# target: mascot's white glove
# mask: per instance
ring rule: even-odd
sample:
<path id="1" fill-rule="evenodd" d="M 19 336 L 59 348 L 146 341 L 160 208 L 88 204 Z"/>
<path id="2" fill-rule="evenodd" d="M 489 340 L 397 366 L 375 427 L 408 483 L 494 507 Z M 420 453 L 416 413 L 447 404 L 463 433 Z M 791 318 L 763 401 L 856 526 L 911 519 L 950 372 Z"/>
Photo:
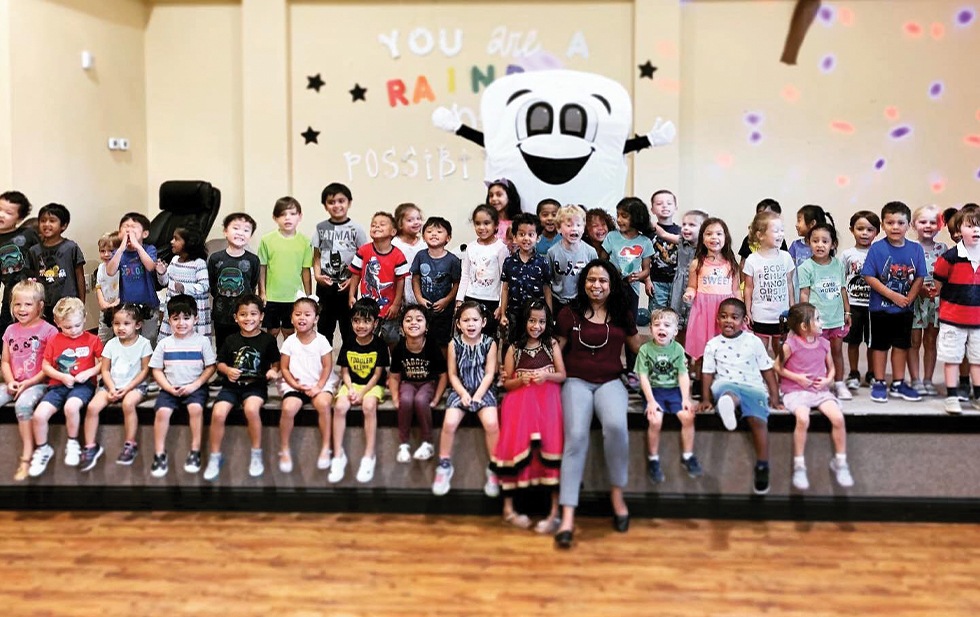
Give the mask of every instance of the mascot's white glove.
<path id="1" fill-rule="evenodd" d="M 658 116 L 651 131 L 646 135 L 652 146 L 661 146 L 669 144 L 673 142 L 677 134 L 677 130 L 672 121 L 664 121 Z M 435 118 L 435 113 L 432 117 Z"/>
<path id="2" fill-rule="evenodd" d="M 454 134 L 463 125 L 457 108 L 450 109 L 441 105 L 432 112 L 432 122 L 435 127 Z"/>

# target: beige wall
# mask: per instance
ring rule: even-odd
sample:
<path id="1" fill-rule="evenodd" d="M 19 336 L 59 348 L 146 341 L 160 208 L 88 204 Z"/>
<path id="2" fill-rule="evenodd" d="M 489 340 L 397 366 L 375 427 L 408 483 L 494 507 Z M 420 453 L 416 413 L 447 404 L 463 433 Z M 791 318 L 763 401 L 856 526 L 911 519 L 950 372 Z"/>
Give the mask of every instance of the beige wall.
<path id="1" fill-rule="evenodd" d="M 158 209 L 157 191 L 165 180 L 198 179 L 210 181 L 222 191 L 222 214 L 243 209 L 244 176 L 243 171 L 241 32 L 241 8 L 235 3 L 211 4 L 157 4 L 151 8 L 146 31 L 146 65 L 148 169 L 149 200 L 151 211 Z M 220 229 L 211 235 L 220 236 Z"/>

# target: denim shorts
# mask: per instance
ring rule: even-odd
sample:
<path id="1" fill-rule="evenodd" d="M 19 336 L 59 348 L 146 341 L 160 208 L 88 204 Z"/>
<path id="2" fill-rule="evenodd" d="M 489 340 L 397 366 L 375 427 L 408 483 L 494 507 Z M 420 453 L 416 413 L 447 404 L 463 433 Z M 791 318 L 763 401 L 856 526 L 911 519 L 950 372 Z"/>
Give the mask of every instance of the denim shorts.
<path id="1" fill-rule="evenodd" d="M 155 411 L 164 408 L 173 410 L 181 406 L 188 406 L 193 404 L 197 404 L 204 407 L 208 399 L 208 386 L 204 385 L 188 395 L 181 397 L 175 396 L 161 389 L 157 396 L 155 407 Z"/>
<path id="2" fill-rule="evenodd" d="M 767 421 L 769 415 L 768 392 L 741 383 L 722 381 L 714 381 L 711 386 L 711 391 L 715 402 L 724 394 L 732 394 L 738 398 L 738 405 L 743 417 L 756 417 Z"/>
<path id="3" fill-rule="evenodd" d="M 70 388 L 65 385 L 52 386 L 43 397 L 40 401 L 48 403 L 58 409 L 63 408 L 68 399 L 73 398 L 80 400 L 83 406 L 88 404 L 94 396 L 95 390 L 95 385 L 89 381 L 82 383 L 77 383 Z"/>
<path id="4" fill-rule="evenodd" d="M 670 308 L 670 299 L 673 281 L 652 281 L 652 293 L 648 301 L 648 308 L 651 312 L 658 308 Z"/>

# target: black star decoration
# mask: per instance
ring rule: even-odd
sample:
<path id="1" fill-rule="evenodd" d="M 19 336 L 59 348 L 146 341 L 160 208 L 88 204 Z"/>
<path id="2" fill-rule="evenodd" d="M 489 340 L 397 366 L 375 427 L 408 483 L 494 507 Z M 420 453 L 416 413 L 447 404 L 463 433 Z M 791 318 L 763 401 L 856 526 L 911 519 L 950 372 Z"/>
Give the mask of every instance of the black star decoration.
<path id="1" fill-rule="evenodd" d="M 318 136 L 320 133 L 320 131 L 315 131 L 312 127 L 308 127 L 306 131 L 301 134 L 305 141 L 305 146 L 311 143 L 318 144 Z"/>
<path id="2" fill-rule="evenodd" d="M 352 97 L 352 102 L 355 102 L 359 100 L 366 101 L 365 96 L 367 89 L 362 87 L 356 83 L 354 87 L 349 91 Z"/>
<path id="3" fill-rule="evenodd" d="M 325 85 L 325 82 L 321 78 L 321 74 L 317 74 L 312 76 L 307 76 L 308 84 L 307 89 L 315 90 L 318 94 L 321 87 Z"/>
<path id="4" fill-rule="evenodd" d="M 640 72 L 640 78 L 648 78 L 652 80 L 654 73 L 657 69 L 657 67 L 653 66 L 651 62 L 648 59 L 644 64 L 638 65 Z"/>

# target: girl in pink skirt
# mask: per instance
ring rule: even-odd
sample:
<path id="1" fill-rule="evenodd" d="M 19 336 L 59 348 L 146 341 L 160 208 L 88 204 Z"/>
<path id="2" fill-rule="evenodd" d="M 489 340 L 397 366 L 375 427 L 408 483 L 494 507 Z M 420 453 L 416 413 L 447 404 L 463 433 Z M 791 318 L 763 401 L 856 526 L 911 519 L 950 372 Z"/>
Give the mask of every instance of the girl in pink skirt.
<path id="1" fill-rule="evenodd" d="M 515 332 L 515 341 L 507 350 L 504 360 L 504 387 L 507 391 L 501 407 L 499 439 L 493 454 L 493 463 L 503 491 L 503 520 L 525 530 L 531 526 L 530 518 L 514 509 L 513 496 L 516 489 L 537 485 L 553 486 L 550 513 L 534 527 L 538 533 L 553 535 L 559 527 L 558 488 L 563 445 L 563 431 L 560 384 L 566 376 L 560 348 L 552 335 L 553 319 L 544 300 L 532 299 L 523 306 L 521 322 L 524 328 Z"/>
<path id="2" fill-rule="evenodd" d="M 685 342 L 685 352 L 697 362 L 696 373 L 700 373 L 700 360 L 707 342 L 719 334 L 716 319 L 719 306 L 723 300 L 733 297 L 741 298 L 739 283 L 739 268 L 731 246 L 731 236 L 725 221 L 713 217 L 705 220 L 700 230 L 694 259 L 691 263 L 688 286 L 683 296 L 683 302 L 691 304 Z"/>

